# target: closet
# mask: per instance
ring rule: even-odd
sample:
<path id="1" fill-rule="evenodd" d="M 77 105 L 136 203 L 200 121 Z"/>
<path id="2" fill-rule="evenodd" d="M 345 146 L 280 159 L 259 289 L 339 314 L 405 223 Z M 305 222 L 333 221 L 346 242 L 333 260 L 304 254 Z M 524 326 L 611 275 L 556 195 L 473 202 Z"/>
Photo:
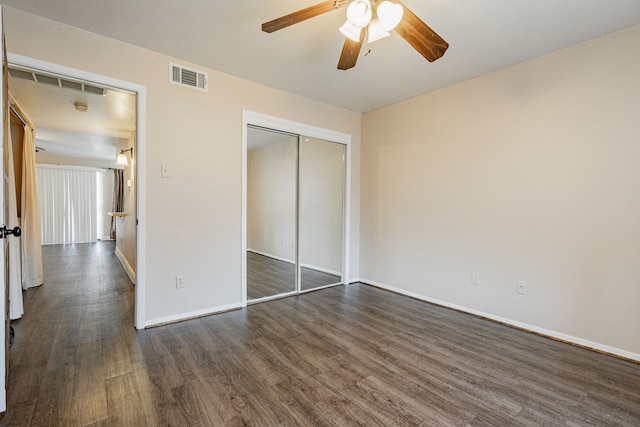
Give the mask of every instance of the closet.
<path id="1" fill-rule="evenodd" d="M 247 190 L 246 255 L 247 299 L 249 303 L 302 293 L 344 283 L 345 209 L 346 146 L 341 143 L 249 125 L 247 132 L 247 159 L 246 176 Z"/>

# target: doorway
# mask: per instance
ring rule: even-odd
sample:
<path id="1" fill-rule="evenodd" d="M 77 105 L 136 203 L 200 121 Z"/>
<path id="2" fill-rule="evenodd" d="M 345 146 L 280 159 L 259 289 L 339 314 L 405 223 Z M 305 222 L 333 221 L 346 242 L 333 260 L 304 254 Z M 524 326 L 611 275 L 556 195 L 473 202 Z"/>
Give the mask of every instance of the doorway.
<path id="1" fill-rule="evenodd" d="M 350 136 L 340 133 L 245 111 L 243 115 L 243 242 L 242 306 L 347 283 L 348 259 L 348 222 Z"/>
<path id="2" fill-rule="evenodd" d="M 132 266 L 122 262 L 125 269 L 135 282 L 134 325 L 137 329 L 143 329 L 145 325 L 145 308 L 144 303 L 145 287 L 144 264 L 145 208 L 144 201 L 145 185 L 144 178 L 146 147 L 146 90 L 144 86 L 38 60 L 18 55 L 8 54 L 8 63 L 10 67 L 26 70 L 58 81 L 57 85 L 65 88 L 69 84 L 79 84 L 92 90 L 103 88 L 105 91 L 113 91 L 114 95 L 127 93 L 135 96 L 134 112 L 135 116 L 135 127 L 129 139 L 121 139 L 117 146 L 117 151 L 135 146 L 134 150 L 126 150 L 129 163 L 129 178 L 124 182 L 125 190 L 129 189 L 132 206 L 130 206 L 129 233 L 133 236 L 133 240 L 128 246 L 127 250 L 131 253 L 129 261 L 133 258 Z M 94 102 L 108 102 L 101 97 Z M 84 107 L 71 105 L 79 111 Z"/>

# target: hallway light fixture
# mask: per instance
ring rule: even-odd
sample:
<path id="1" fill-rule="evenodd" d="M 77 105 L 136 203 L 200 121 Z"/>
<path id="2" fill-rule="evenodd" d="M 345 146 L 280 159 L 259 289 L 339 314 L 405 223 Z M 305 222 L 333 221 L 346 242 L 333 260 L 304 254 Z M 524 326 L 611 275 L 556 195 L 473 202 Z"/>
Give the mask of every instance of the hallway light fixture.
<path id="1" fill-rule="evenodd" d="M 131 156 L 133 156 L 133 147 L 132 147 L 128 149 L 122 149 L 118 155 L 117 157 L 116 164 L 125 166 L 129 165 L 128 157 L 125 153 L 129 150 L 131 152 Z"/>

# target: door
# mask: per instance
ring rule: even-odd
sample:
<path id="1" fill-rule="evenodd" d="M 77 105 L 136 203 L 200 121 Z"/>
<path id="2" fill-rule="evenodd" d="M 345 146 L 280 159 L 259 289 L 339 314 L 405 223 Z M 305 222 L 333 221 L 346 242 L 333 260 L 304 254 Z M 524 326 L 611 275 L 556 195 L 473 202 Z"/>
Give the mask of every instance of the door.
<path id="1" fill-rule="evenodd" d="M 313 137 L 301 136 L 299 154 L 299 242 L 300 292 L 312 290 L 343 283 L 343 264 L 345 177 L 345 145 Z"/>
<path id="2" fill-rule="evenodd" d="M 3 274 L 0 274 L 0 285 L 3 291 L 4 297 L 0 299 L 0 308 L 4 317 L 4 327 L 0 329 L 0 362 L 0 412 L 6 411 L 6 389 L 8 370 L 8 349 L 9 311 L 8 296 L 9 290 L 7 285 L 9 272 L 8 266 L 7 249 L 7 239 L 3 239 L 0 243 L 0 259 L 4 266 L 3 270 Z M 9 125 L 8 89 L 7 84 L 7 61 L 3 22 L 2 8 L 0 5 L 0 32 L 2 39 L 2 46 L 3 50 L 2 55 L 2 73 L 0 73 L 0 84 L 2 88 L 2 120 L 0 120 L 0 131 L 2 135 L 0 145 L 0 150 L 4 159 L 0 163 L 0 174 L 3 178 L 3 185 L 0 185 L 0 225 L 4 227 L 6 215 L 5 190 L 7 180 L 5 176 L 5 146 Z"/>
<path id="3" fill-rule="evenodd" d="M 247 130 L 246 191 L 247 218 L 246 223 L 246 300 L 251 303 L 292 295 L 344 283 L 345 210 L 346 186 L 346 145 L 319 138 L 249 125 Z"/>
<path id="4" fill-rule="evenodd" d="M 254 302 L 291 294 L 296 291 L 297 229 L 297 156 L 298 136 L 261 128 L 248 128 L 247 172 L 247 250 L 246 254 L 247 276 L 247 300 Z"/>

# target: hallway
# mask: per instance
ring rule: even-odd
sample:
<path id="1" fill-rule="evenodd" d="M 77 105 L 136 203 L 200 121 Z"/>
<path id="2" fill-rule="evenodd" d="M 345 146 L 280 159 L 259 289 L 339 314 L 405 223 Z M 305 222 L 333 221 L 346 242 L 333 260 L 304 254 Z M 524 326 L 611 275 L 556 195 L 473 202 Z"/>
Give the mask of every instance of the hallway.
<path id="1" fill-rule="evenodd" d="M 76 424 L 85 425 L 107 417 L 107 390 L 105 380 L 131 371 L 133 361 L 140 358 L 133 321 L 134 288 L 114 253 L 115 241 L 98 243 L 43 246 L 44 285 L 24 292 L 25 316 L 12 324 L 16 334 L 13 346 L 9 351 L 8 412 L 0 420 L 11 425 L 30 425 L 30 420 L 37 424 Z"/>

